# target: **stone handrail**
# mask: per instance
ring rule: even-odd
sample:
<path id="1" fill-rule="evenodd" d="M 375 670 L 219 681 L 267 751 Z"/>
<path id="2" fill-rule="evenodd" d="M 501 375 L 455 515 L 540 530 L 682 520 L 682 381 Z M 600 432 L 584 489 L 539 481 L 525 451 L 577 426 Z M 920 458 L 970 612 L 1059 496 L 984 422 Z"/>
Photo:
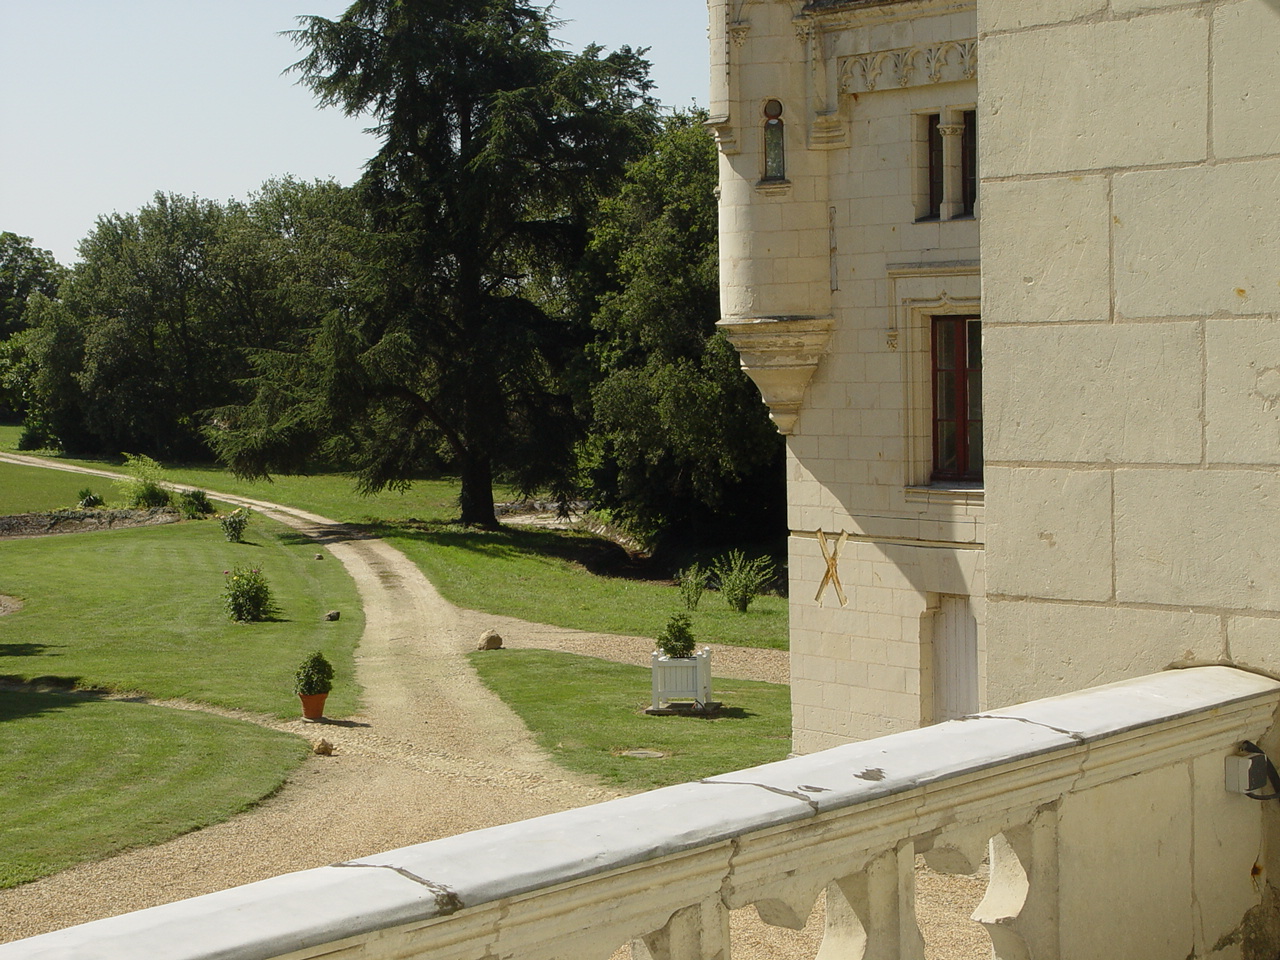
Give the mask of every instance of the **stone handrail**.
<path id="1" fill-rule="evenodd" d="M 661 960 L 729 960 L 728 910 L 754 905 L 765 922 L 799 928 L 822 890 L 827 891 L 827 932 L 818 958 L 923 958 L 914 912 L 914 865 L 917 852 L 943 870 L 971 870 L 990 849 L 992 880 L 975 917 L 987 927 L 999 958 L 1187 957 L 1209 955 L 1214 944 L 1238 941 L 1261 896 L 1259 850 L 1264 848 L 1263 804 L 1223 789 L 1223 760 L 1241 741 L 1262 739 L 1280 702 L 1280 683 L 1226 667 L 1202 667 L 1153 675 L 509 825 L 492 828 L 289 875 L 0 946 L 0 960 L 146 957 L 150 960 L 231 960 L 430 957 L 434 960 L 603 958 L 630 941 L 637 956 Z"/>

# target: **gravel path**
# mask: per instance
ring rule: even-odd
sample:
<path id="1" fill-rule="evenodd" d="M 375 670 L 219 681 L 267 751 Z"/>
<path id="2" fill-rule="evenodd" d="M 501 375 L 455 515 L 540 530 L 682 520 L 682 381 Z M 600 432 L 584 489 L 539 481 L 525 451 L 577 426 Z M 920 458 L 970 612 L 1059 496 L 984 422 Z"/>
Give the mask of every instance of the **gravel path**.
<path id="1" fill-rule="evenodd" d="M 509 648 L 542 647 L 646 666 L 653 646 L 650 639 L 587 633 L 462 610 L 447 603 L 406 556 L 383 542 L 313 514 L 260 501 L 217 494 L 219 500 L 248 505 L 311 536 L 345 565 L 359 588 L 367 623 L 355 660 L 366 703 L 362 714 L 323 726 L 236 713 L 246 720 L 332 742 L 335 755 L 310 757 L 278 793 L 242 816 L 159 845 L 71 868 L 45 879 L 0 893 L 0 943 L 83 922 L 401 846 L 605 800 L 617 795 L 553 764 L 512 711 L 482 685 L 464 656 L 485 629 L 496 628 Z M 920 916 L 932 960 L 989 957 L 989 940 L 966 917 L 982 894 L 981 881 L 920 873 Z M 749 909 L 734 914 L 736 958 L 814 957 L 821 938 L 821 909 L 801 933 L 766 927 Z M 717 676 L 787 682 L 787 653 L 716 645 L 713 660 Z M 102 471 L 53 464 L 38 458 L 0 454 L 0 460 L 112 476 Z M 208 709 L 173 702 L 161 706 Z"/>

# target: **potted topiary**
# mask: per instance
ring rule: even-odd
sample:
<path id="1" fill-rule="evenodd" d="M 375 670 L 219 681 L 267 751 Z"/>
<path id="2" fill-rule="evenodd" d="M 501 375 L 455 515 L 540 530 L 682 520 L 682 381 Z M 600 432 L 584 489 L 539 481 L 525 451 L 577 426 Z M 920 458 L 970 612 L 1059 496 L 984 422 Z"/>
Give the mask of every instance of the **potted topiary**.
<path id="1" fill-rule="evenodd" d="M 672 615 L 656 640 L 657 650 L 652 653 L 652 704 L 649 711 L 661 711 L 673 700 L 692 700 L 697 707 L 704 708 L 711 700 L 710 650 L 706 648 L 696 653 L 690 618 L 685 612 Z"/>
<path id="2" fill-rule="evenodd" d="M 319 650 L 309 656 L 300 664 L 295 673 L 295 692 L 300 696 L 304 719 L 310 721 L 318 721 L 323 719 L 325 700 L 332 687 L 333 667 Z"/>

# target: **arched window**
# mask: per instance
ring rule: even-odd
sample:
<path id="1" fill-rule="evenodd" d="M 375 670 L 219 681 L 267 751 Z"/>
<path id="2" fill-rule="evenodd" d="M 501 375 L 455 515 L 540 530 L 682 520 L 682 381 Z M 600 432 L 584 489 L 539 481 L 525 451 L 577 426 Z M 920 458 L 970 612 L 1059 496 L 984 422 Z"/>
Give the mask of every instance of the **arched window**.
<path id="1" fill-rule="evenodd" d="M 764 106 L 765 121 L 764 126 L 764 180 L 782 180 L 786 179 L 784 139 L 784 125 L 781 118 L 783 110 L 782 103 L 774 98 L 766 102 Z"/>

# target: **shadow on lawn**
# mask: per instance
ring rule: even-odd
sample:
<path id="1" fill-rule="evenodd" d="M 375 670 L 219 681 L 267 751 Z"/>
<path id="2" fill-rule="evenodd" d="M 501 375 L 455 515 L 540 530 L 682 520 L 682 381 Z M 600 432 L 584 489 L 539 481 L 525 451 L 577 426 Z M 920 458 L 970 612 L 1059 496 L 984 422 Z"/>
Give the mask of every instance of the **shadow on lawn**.
<path id="1" fill-rule="evenodd" d="M 60 654 L 51 654 L 47 652 L 51 649 L 50 645 L 41 643 L 23 642 L 13 642 L 11 643 L 0 643 L 0 658 L 12 657 L 57 656 Z"/>
<path id="2" fill-rule="evenodd" d="M 500 561 L 508 561 L 532 555 L 576 564 L 596 576 L 642 581 L 670 581 L 672 571 L 649 557 L 630 553 L 618 544 L 592 534 L 570 531 L 531 529 L 508 525 L 496 530 L 464 528 L 454 524 L 414 520 L 376 523 L 367 528 L 377 536 L 414 539 L 440 547 L 469 551 Z"/>
<path id="3" fill-rule="evenodd" d="M 0 722 L 47 714 L 52 714 L 104 699 L 106 695 L 104 691 L 71 689 L 80 678 L 62 677 L 42 677 L 24 682 L 16 682 L 18 678 L 0 676 Z"/>

